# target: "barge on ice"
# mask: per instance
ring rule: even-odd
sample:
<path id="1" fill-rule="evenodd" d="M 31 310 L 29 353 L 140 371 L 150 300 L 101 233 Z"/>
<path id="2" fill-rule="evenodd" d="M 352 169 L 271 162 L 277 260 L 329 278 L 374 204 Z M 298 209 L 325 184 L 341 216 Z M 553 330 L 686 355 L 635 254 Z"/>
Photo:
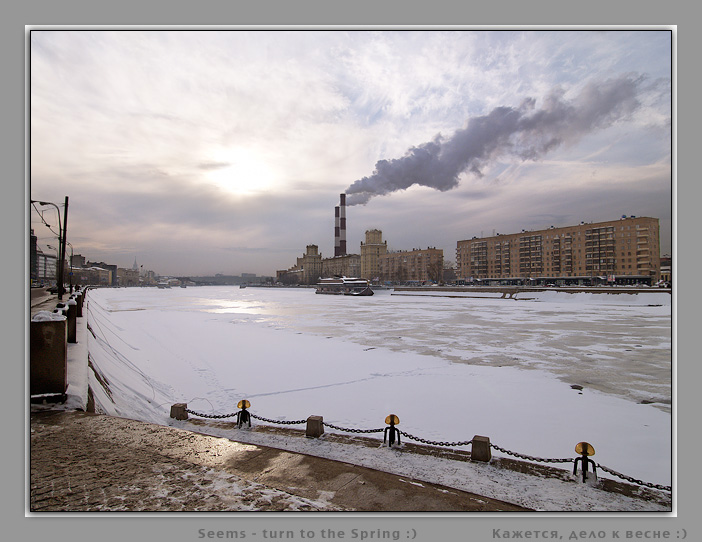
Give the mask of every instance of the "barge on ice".
<path id="1" fill-rule="evenodd" d="M 323 278 L 317 283 L 316 294 L 348 295 L 355 296 L 372 296 L 374 293 L 368 280 L 358 278 L 340 277 Z"/>

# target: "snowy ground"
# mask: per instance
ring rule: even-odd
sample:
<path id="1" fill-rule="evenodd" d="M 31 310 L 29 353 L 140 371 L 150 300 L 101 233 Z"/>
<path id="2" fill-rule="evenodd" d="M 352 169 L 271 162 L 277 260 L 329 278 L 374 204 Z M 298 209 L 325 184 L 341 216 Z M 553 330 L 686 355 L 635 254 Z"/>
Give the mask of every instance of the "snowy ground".
<path id="1" fill-rule="evenodd" d="M 671 398 L 671 310 L 669 294 L 620 295 L 597 298 L 550 292 L 531 300 L 463 299 L 392 295 L 383 291 L 368 299 L 315 295 L 311 289 L 282 289 L 209 287 L 180 289 L 107 289 L 91 291 L 88 298 L 88 347 L 92 363 L 103 381 L 109 382 L 109 398 L 91 372 L 91 388 L 105 413 L 167 425 L 184 424 L 168 418 L 171 404 L 185 401 L 191 410 L 208 414 L 234 414 L 238 400 L 248 398 L 253 414 L 277 420 L 302 420 L 313 414 L 322 415 L 326 423 L 357 429 L 383 428 L 386 415 L 398 414 L 401 430 L 429 441 L 468 441 L 475 435 L 489 436 L 493 444 L 521 454 L 547 458 L 574 458 L 574 444 L 584 440 L 595 446 L 597 463 L 649 483 L 670 485 L 672 465 Z M 302 439 L 303 453 L 334 453 L 340 459 L 383 470 L 404 469 L 400 474 L 455 487 L 468 482 L 472 491 L 542 510 L 637 510 L 640 505 L 582 485 L 574 498 L 572 487 L 548 490 L 533 486 L 535 480 L 499 480 L 500 475 L 469 463 L 470 473 L 455 462 L 413 465 L 388 455 L 402 452 L 380 448 L 373 453 Z M 241 432 L 237 440 L 265 438 L 256 432 Z M 281 448 L 286 443 L 252 442 Z"/>

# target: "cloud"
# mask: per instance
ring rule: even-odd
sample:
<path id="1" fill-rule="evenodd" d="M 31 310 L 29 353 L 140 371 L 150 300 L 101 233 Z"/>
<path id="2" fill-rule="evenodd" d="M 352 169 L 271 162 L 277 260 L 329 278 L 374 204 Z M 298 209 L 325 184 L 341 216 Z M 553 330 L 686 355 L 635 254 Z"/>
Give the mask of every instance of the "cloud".
<path id="1" fill-rule="evenodd" d="M 317 244 L 326 256 L 333 248 L 333 209 L 343 188 L 373 177 L 373 163 L 382 177 L 359 187 L 358 197 L 386 196 L 348 210 L 350 251 L 371 226 L 387 231 L 398 249 L 427 244 L 449 248 L 464 234 L 505 228 L 533 216 L 524 204 L 536 191 L 541 199 L 575 207 L 583 216 L 602 206 L 591 198 L 571 199 L 569 193 L 586 194 L 585 178 L 598 185 L 603 178 L 621 187 L 610 207 L 625 206 L 631 178 L 653 164 L 670 169 L 670 41 L 667 32 L 507 31 L 91 31 L 58 29 L 31 33 L 30 124 L 31 198 L 59 202 L 70 195 L 69 240 L 85 256 L 130 267 L 136 255 L 148 267 L 163 273 L 272 272 L 295 264 L 292 255 L 303 252 L 306 244 Z M 662 182 L 645 185 L 661 216 L 671 203 L 659 190 Z M 641 215 L 646 193 L 642 185 L 634 207 L 620 213 Z M 536 214 L 577 214 L 572 210 L 549 211 L 546 204 Z"/>
<path id="2" fill-rule="evenodd" d="M 355 182 L 346 189 L 349 205 L 365 204 L 374 196 L 383 195 L 415 185 L 427 186 L 442 191 L 453 189 L 458 185 L 460 174 L 467 171 L 482 177 L 481 169 L 497 158 L 508 155 L 524 160 L 536 160 L 562 145 L 574 143 L 590 132 L 607 127 L 631 115 L 640 106 L 636 97 L 641 78 L 629 76 L 622 76 L 615 79 L 589 82 L 572 100 L 565 99 L 565 92 L 559 88 L 552 90 L 543 100 L 543 105 L 536 110 L 536 99 L 526 98 L 518 108 L 506 106 L 498 107 L 486 115 L 469 119 L 465 128 L 458 130 L 448 139 L 438 134 L 433 140 L 410 148 L 403 158 L 377 161 L 374 173 Z"/>

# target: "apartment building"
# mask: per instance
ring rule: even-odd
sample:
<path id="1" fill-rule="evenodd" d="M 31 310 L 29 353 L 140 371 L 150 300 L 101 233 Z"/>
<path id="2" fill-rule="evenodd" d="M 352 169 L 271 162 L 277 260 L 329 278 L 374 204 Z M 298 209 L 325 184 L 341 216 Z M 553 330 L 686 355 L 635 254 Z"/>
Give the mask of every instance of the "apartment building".
<path id="1" fill-rule="evenodd" d="M 317 245 L 310 244 L 306 246 L 306 251 L 302 256 L 297 258 L 296 265 L 286 270 L 277 272 L 277 277 L 279 281 L 288 283 L 307 284 L 315 284 L 322 273 L 322 256 L 318 249 Z"/>
<path id="2" fill-rule="evenodd" d="M 345 254 L 338 256 L 327 258 L 322 260 L 322 271 L 321 276 L 324 277 L 344 276 L 351 277 L 358 277 L 360 272 L 361 262 L 361 256 L 357 254 Z"/>
<path id="3" fill-rule="evenodd" d="M 424 249 L 417 249 L 410 251 L 399 251 L 387 253 L 378 257 L 381 278 L 385 281 L 403 282 L 441 282 L 443 271 L 443 249 L 430 248 Z"/>
<path id="4" fill-rule="evenodd" d="M 381 275 L 380 264 L 380 257 L 387 253 L 387 241 L 382 241 L 382 230 L 373 229 L 365 231 L 365 243 L 361 241 L 360 253 L 360 277 L 373 281 L 379 280 Z"/>
<path id="5" fill-rule="evenodd" d="M 578 225 L 517 233 L 458 241 L 456 250 L 457 274 L 459 278 L 468 282 L 485 281 L 573 284 L 617 283 L 622 284 L 645 283 L 650 284 L 660 279 L 660 256 L 659 219 L 647 217 L 623 216 L 618 220 L 595 223 L 582 223 Z"/>

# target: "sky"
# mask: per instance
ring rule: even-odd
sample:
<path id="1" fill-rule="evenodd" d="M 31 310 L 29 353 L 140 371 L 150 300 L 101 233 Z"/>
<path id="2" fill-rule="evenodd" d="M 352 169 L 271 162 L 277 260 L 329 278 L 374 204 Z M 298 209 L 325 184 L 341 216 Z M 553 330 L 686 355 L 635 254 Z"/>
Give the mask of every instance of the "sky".
<path id="1" fill-rule="evenodd" d="M 444 260 L 454 261 L 457 240 L 615 219 L 625 214 L 660 218 L 662 254 L 671 254 L 673 219 L 672 128 L 672 55 L 670 31 L 629 29 L 399 30 L 196 30 L 134 29 L 71 29 L 31 30 L 29 41 L 29 188 L 31 199 L 62 204 L 69 197 L 67 238 L 75 254 L 123 267 L 137 263 L 162 275 L 269 274 L 293 266 L 309 244 L 318 245 L 323 257 L 334 256 L 334 209 L 341 193 L 347 193 L 347 252 L 358 254 L 367 229 L 381 229 L 391 251 L 433 247 L 444 249 Z M 49 230 L 31 207 L 31 226 L 39 236 L 39 248 L 52 253 L 58 229 L 56 208 L 38 205 Z"/>

